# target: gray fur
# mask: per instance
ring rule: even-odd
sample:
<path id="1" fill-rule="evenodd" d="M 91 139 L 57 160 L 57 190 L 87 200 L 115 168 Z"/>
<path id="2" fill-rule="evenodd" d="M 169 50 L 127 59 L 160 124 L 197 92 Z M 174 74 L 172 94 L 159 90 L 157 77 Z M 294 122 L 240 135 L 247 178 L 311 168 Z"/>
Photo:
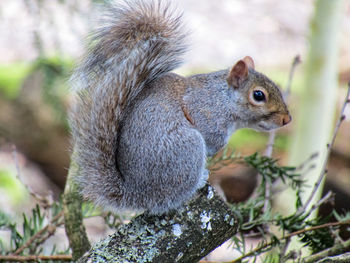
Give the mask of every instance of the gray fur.
<path id="1" fill-rule="evenodd" d="M 125 193 L 125 206 L 135 207 L 145 209 L 153 213 L 162 213 L 179 206 L 193 195 L 196 190 L 205 184 L 208 174 L 205 168 L 206 162 L 206 147 L 204 139 L 197 129 L 192 126 L 184 116 L 179 103 L 173 95 L 173 86 L 168 84 L 181 80 L 181 77 L 171 74 L 158 79 L 147 89 L 143 91 L 128 110 L 128 115 L 123 122 L 119 146 L 117 153 L 118 164 L 125 178 L 125 185 L 127 189 Z"/>
<path id="2" fill-rule="evenodd" d="M 78 67 L 72 78 L 78 97 L 78 103 L 72 111 L 70 121 L 74 143 L 75 153 L 73 157 L 81 169 L 76 178 L 84 197 L 107 209 L 117 211 L 122 209 L 146 210 L 151 213 L 160 214 L 176 208 L 191 197 L 197 189 L 204 185 L 208 177 L 208 172 L 205 168 L 207 155 L 213 155 L 225 145 L 230 135 L 237 129 L 243 127 L 257 128 L 263 118 L 265 126 L 270 126 L 275 117 L 270 114 L 271 109 L 257 109 L 248 104 L 247 94 L 252 86 L 260 85 L 273 94 L 275 100 L 281 105 L 277 112 L 286 112 L 287 109 L 277 87 L 265 77 L 251 69 L 249 77 L 240 88 L 231 88 L 226 80 L 231 70 L 227 70 L 184 78 L 169 72 L 180 64 L 185 48 L 184 39 L 185 35 L 180 23 L 180 16 L 174 16 L 167 5 L 157 2 L 144 2 L 140 0 L 113 4 L 109 8 L 102 27 L 97 30 L 86 56 Z"/>

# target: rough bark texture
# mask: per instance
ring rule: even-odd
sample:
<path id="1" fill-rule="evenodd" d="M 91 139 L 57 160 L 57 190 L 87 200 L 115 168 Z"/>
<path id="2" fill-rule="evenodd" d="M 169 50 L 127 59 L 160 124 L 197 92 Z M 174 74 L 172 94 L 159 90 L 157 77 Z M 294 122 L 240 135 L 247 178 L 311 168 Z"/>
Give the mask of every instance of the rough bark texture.
<path id="1" fill-rule="evenodd" d="M 160 216 L 152 216 L 145 214 L 140 215 L 134 219 L 128 224 L 122 226 L 112 235 L 94 245 L 92 249 L 77 262 L 160 262 L 164 263 L 169 262 L 195 262 L 199 260 L 235 234 L 237 230 L 237 222 L 232 212 L 221 198 L 216 194 L 211 186 L 208 185 L 200 190 L 194 198 L 182 208 L 171 214 Z"/>

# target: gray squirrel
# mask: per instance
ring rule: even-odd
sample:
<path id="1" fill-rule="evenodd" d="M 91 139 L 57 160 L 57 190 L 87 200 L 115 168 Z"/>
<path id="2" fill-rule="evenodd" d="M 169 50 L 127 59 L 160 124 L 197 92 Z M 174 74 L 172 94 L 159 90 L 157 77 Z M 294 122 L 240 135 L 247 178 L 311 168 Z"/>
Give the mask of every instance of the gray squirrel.
<path id="1" fill-rule="evenodd" d="M 181 15 L 177 15 L 168 5 L 157 1 L 134 0 L 109 4 L 102 25 L 94 34 L 87 52 L 72 77 L 77 96 L 77 101 L 70 114 L 70 122 L 74 146 L 74 153 L 72 157 L 79 167 L 79 172 L 75 178 L 85 198 L 108 210 L 117 211 L 128 209 L 146 211 L 151 214 L 161 214 L 177 208 L 192 197 L 197 190 L 206 184 L 208 177 L 205 160 L 216 153 L 225 146 L 231 134 L 237 129 L 246 127 L 264 131 L 278 128 L 290 122 L 291 118 L 280 91 L 276 85 L 264 75 L 255 71 L 253 59 L 248 56 L 239 61 L 231 68 L 215 72 L 184 77 L 170 72 L 182 63 L 182 58 L 187 47 L 185 40 L 187 35 L 181 23 Z"/>

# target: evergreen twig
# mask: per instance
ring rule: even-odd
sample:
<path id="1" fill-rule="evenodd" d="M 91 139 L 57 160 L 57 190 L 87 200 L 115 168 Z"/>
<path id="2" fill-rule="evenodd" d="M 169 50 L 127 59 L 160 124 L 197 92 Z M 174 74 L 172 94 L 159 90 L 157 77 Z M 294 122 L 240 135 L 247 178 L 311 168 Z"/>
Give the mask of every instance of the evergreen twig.
<path id="1" fill-rule="evenodd" d="M 55 230 L 57 226 L 62 225 L 63 223 L 63 221 L 58 221 L 62 218 L 63 214 L 63 211 L 62 211 L 56 215 L 51 221 L 50 224 L 47 225 L 30 238 L 26 243 L 15 251 L 13 255 L 18 255 L 23 252 L 26 248 L 32 245 L 35 241 L 41 237 L 40 243 L 35 244 L 38 245 L 39 245 L 42 243 L 52 235 L 56 231 L 53 231 L 53 229 Z M 49 233 L 45 238 L 41 238 L 47 232 Z"/>
<path id="2" fill-rule="evenodd" d="M 304 263 L 312 263 L 325 258 L 329 256 L 339 255 L 339 254 L 350 251 L 350 239 L 342 243 L 338 243 L 336 244 L 332 247 L 315 254 L 309 256 L 304 259 Z"/>
<path id="3" fill-rule="evenodd" d="M 348 221 L 339 222 L 335 222 L 327 223 L 320 225 L 307 228 L 290 233 L 284 236 L 279 238 L 279 240 L 286 240 L 291 238 L 291 237 L 306 233 L 312 231 L 324 228 L 335 226 L 346 225 L 350 225 L 350 220 L 346 220 Z M 264 250 L 267 248 L 271 247 L 276 243 L 275 240 L 270 240 L 272 241 L 261 243 L 263 244 L 259 246 L 245 254 L 239 257 L 232 261 L 228 262 L 229 263 L 236 263 L 241 262 L 242 259 L 253 256 L 258 253 L 262 250 Z"/>

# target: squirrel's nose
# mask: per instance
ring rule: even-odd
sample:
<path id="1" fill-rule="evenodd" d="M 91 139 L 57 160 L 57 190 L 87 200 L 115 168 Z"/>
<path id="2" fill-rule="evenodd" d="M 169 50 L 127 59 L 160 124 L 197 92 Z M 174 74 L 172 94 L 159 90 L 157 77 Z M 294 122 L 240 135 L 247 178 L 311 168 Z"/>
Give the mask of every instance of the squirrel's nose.
<path id="1" fill-rule="evenodd" d="M 288 113 L 286 114 L 282 117 L 282 125 L 285 125 L 289 123 L 292 119 L 290 114 Z"/>

